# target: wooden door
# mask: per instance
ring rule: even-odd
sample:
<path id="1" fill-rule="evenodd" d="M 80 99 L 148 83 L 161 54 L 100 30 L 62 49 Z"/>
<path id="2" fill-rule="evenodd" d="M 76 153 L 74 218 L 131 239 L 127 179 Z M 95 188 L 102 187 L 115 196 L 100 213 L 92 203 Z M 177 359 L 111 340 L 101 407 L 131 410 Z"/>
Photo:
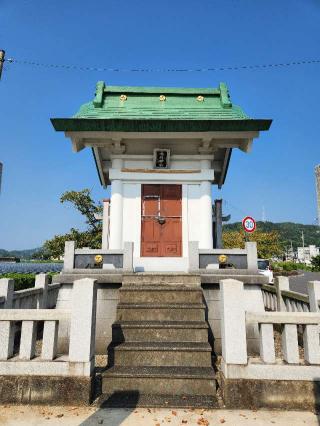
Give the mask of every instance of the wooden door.
<path id="1" fill-rule="evenodd" d="M 182 256 L 182 189 L 181 185 L 155 185 L 144 184 L 142 187 L 142 207 L 141 230 L 141 256 L 146 257 L 178 257 Z"/>

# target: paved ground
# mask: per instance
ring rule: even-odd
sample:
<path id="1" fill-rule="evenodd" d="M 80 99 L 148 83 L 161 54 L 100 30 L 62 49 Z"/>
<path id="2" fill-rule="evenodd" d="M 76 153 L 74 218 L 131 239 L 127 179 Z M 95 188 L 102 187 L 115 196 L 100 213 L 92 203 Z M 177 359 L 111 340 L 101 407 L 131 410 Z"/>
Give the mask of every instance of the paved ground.
<path id="1" fill-rule="evenodd" d="M 294 276 L 289 278 L 290 285 L 290 289 L 304 294 L 307 294 L 307 282 L 310 281 L 316 281 L 314 280 L 320 281 L 320 272 L 314 272 L 300 271 L 302 275 Z"/>
<path id="2" fill-rule="evenodd" d="M 290 426 L 298 426 L 303 425 L 314 426 L 319 425 L 319 418 L 314 414 L 310 412 L 261 411 L 235 410 L 202 410 L 198 409 L 190 410 L 178 409 L 174 410 L 170 409 L 103 409 L 89 408 L 43 407 L 7 406 L 5 408 L 0 406 L 0 425 L 20 426 L 24 425 L 40 426 L 44 425 L 55 426 L 61 425 L 70 426 L 78 425 L 89 426 L 97 425 L 112 426 L 163 426 L 167 425 L 174 426 L 181 425 L 194 426 L 205 426 L 225 424 L 232 426 L 242 426 L 247 425 L 263 426 L 267 425 Z"/>

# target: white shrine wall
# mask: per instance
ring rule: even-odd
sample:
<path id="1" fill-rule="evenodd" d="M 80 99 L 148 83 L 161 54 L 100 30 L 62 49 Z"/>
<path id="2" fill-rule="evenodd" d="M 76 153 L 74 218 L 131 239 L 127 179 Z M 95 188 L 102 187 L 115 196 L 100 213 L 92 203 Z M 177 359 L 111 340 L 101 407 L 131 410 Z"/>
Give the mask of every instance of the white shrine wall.
<path id="1" fill-rule="evenodd" d="M 199 241 L 199 248 L 208 249 L 212 248 L 212 187 L 211 182 L 214 176 L 214 170 L 210 168 L 212 163 L 210 156 L 196 155 L 193 160 L 191 154 L 184 159 L 182 155 L 172 157 L 169 173 L 160 173 L 153 169 L 152 156 L 140 156 L 143 158 L 122 158 L 130 156 L 119 155 L 120 158 L 113 156 L 110 172 L 111 184 L 110 238 L 110 249 L 122 248 L 125 241 L 134 242 L 134 257 L 133 262 L 135 270 L 148 271 L 187 271 L 189 266 L 188 255 L 188 247 L 189 241 Z M 182 257 L 159 258 L 155 257 L 140 257 L 141 241 L 141 189 L 143 184 L 182 184 Z M 184 170 L 193 170 L 195 173 L 183 173 Z M 152 170 L 152 172 L 140 172 L 144 170 Z"/>

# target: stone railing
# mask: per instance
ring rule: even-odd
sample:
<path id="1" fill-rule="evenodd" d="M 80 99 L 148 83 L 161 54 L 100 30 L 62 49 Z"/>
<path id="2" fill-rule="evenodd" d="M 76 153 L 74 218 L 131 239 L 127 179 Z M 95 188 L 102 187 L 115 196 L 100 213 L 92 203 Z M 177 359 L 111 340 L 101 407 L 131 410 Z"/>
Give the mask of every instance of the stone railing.
<path id="1" fill-rule="evenodd" d="M 49 284 L 49 278 L 47 274 L 38 274 L 35 278 L 35 287 L 23 290 L 14 291 L 14 280 L 5 278 L 0 279 L 0 309 L 37 309 L 54 308 L 56 305 L 60 283 Z"/>
<path id="2" fill-rule="evenodd" d="M 221 302 L 222 363 L 221 368 L 225 379 L 265 380 L 280 381 L 314 381 L 320 379 L 320 350 L 319 335 L 320 313 L 306 312 L 249 312 L 245 310 L 243 282 L 229 279 L 220 281 Z M 245 326 L 250 323 L 258 325 L 259 330 L 260 348 L 258 357 L 248 356 L 247 347 L 248 338 Z M 298 326 L 303 327 L 303 343 L 299 355 L 298 332 Z M 277 353 L 275 349 L 275 341 L 277 342 Z"/>
<path id="3" fill-rule="evenodd" d="M 90 377 L 94 368 L 94 347 L 96 312 L 96 290 L 95 280 L 89 279 L 83 279 L 74 281 L 71 310 L 43 309 L 0 309 L 0 376 L 83 376 Z M 57 340 L 60 322 L 64 320 L 70 321 L 70 343 L 68 353 L 62 354 L 57 354 Z M 22 323 L 20 342 L 15 341 L 15 329 L 17 321 Z M 43 330 L 42 337 L 40 332 L 42 327 L 37 326 L 43 323 Z"/>
<path id="4" fill-rule="evenodd" d="M 276 277 L 274 285 L 262 285 L 262 291 L 265 308 L 270 311 L 299 312 L 319 312 L 320 288 L 320 281 L 312 281 L 308 282 L 308 295 L 306 295 L 289 290 L 289 279 L 286 277 Z"/>
<path id="5" fill-rule="evenodd" d="M 257 261 L 257 248 L 255 242 L 245 242 L 245 249 L 199 249 L 198 242 L 189 242 L 189 271 L 206 270 L 215 270 L 220 268 L 224 265 L 219 261 L 219 257 L 224 254 L 227 258 L 226 263 L 232 265 L 233 268 L 238 269 L 247 270 L 251 272 L 257 272 L 258 268 Z"/>
<path id="6" fill-rule="evenodd" d="M 63 272 L 73 272 L 81 270 L 85 271 L 89 269 L 103 269 L 112 270 L 133 271 L 133 242 L 124 242 L 124 249 L 114 250 L 82 248 L 80 249 L 75 249 L 75 241 L 67 241 L 65 244 L 64 263 Z M 101 261 L 97 262 L 97 256 L 101 256 Z"/>

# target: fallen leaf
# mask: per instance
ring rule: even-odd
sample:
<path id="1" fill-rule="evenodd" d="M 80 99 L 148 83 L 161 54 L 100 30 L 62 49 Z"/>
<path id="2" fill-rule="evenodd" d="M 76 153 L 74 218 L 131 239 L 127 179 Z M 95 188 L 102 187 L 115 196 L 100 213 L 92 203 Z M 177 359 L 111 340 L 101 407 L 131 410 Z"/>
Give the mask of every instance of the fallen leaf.
<path id="1" fill-rule="evenodd" d="M 172 415 L 177 416 L 177 412 L 176 411 L 172 411 Z"/>
<path id="2" fill-rule="evenodd" d="M 55 417 L 60 418 L 64 416 L 64 414 L 59 414 Z"/>
<path id="3" fill-rule="evenodd" d="M 183 419 L 182 422 L 182 424 L 186 424 L 187 422 L 188 421 Z"/>
<path id="4" fill-rule="evenodd" d="M 225 423 L 226 421 L 223 417 L 221 420 L 220 418 L 220 423 Z"/>

